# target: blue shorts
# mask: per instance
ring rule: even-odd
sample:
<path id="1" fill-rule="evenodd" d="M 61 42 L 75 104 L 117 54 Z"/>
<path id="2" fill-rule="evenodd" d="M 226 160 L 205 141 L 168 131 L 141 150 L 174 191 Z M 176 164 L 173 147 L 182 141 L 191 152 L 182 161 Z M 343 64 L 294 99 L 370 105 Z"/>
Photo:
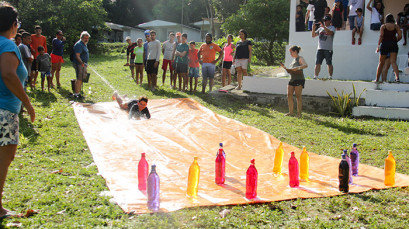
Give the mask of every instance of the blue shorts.
<path id="1" fill-rule="evenodd" d="M 318 51 L 317 49 L 316 60 L 316 65 L 321 65 L 324 59 L 326 60 L 326 64 L 328 65 L 332 65 L 332 59 L 333 51 L 331 50 L 327 50 L 319 49 Z"/>
<path id="2" fill-rule="evenodd" d="M 215 70 L 215 64 L 209 63 L 203 63 L 202 66 L 202 75 L 203 79 L 207 79 L 208 78 L 212 79 L 214 78 Z"/>
<path id="3" fill-rule="evenodd" d="M 355 27 L 355 18 L 358 16 L 356 15 L 352 16 L 348 16 L 349 21 L 350 25 L 350 30 L 353 30 Z"/>
<path id="4" fill-rule="evenodd" d="M 308 21 L 308 30 L 311 31 L 312 30 L 312 26 L 314 21 Z"/>
<path id="5" fill-rule="evenodd" d="M 190 67 L 189 70 L 189 77 L 194 77 L 198 78 L 200 76 L 199 73 L 199 67 Z"/>
<path id="6" fill-rule="evenodd" d="M 49 71 L 47 72 L 41 72 L 41 79 L 45 79 L 46 75 L 47 77 L 51 77 L 51 73 Z"/>

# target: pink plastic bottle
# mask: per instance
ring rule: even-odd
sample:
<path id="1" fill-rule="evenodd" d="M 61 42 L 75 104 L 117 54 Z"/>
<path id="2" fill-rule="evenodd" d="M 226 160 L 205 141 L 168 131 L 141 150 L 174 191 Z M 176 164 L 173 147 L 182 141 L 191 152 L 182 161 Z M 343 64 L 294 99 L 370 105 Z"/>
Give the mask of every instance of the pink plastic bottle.
<path id="1" fill-rule="evenodd" d="M 246 175 L 246 198 L 249 199 L 253 199 L 257 197 L 257 184 L 258 174 L 257 170 L 255 166 L 255 159 L 251 159 L 251 164 L 248 169 Z"/>
<path id="2" fill-rule="evenodd" d="M 294 152 L 291 152 L 291 158 L 290 158 L 288 167 L 289 169 L 289 183 L 290 187 L 299 187 L 299 165 L 297 160 L 295 157 Z"/>
<path id="3" fill-rule="evenodd" d="M 149 167 L 145 157 L 145 153 L 141 153 L 141 158 L 138 164 L 138 189 L 141 191 L 146 191 L 147 180 L 149 172 Z"/>
<path id="4" fill-rule="evenodd" d="M 218 150 L 217 156 L 215 162 L 215 183 L 218 184 L 224 184 L 225 182 L 225 158 L 223 154 L 223 150 L 222 148 Z"/>

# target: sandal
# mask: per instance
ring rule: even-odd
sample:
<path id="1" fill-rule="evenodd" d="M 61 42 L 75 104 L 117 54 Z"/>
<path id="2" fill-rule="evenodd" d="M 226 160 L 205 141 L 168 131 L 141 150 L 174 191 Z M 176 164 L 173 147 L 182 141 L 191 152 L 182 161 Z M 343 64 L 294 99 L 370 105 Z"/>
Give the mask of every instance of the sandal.
<path id="1" fill-rule="evenodd" d="M 356 38 L 352 39 L 352 45 L 355 45 L 355 39 Z"/>
<path id="2" fill-rule="evenodd" d="M 358 41 L 358 45 L 361 45 L 362 43 L 361 38 L 359 38 Z"/>

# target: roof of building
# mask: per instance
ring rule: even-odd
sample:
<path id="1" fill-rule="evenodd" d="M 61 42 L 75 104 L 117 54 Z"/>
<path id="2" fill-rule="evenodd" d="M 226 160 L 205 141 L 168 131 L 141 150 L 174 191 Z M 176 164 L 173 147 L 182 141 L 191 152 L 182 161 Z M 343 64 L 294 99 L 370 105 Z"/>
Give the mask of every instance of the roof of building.
<path id="1" fill-rule="evenodd" d="M 191 24 L 195 26 L 210 25 L 210 19 L 204 19 L 204 20 L 192 23 Z M 223 23 L 216 18 L 213 19 L 214 24 L 221 24 Z"/>
<path id="2" fill-rule="evenodd" d="M 179 23 L 170 22 L 161 20 L 153 20 L 148 22 L 142 23 L 136 26 L 143 28 L 147 28 L 164 27 L 181 26 L 181 24 Z M 185 25 L 183 25 L 183 27 L 192 29 L 197 30 L 199 29 L 192 27 Z"/>
<path id="3" fill-rule="evenodd" d="M 123 25 L 117 24 L 110 22 L 105 22 L 105 25 L 109 27 L 110 29 L 115 30 L 123 31 L 126 30 L 131 30 L 131 29 L 135 30 L 139 30 L 144 31 L 141 29 L 137 28 Z"/>

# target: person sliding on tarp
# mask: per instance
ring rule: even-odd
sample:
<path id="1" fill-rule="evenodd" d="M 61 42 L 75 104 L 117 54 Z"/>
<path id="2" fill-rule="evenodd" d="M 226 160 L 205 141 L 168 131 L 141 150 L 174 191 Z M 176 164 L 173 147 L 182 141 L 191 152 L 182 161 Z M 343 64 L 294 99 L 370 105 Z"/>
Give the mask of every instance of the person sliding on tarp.
<path id="1" fill-rule="evenodd" d="M 148 99 L 146 96 L 140 96 L 138 100 L 133 100 L 126 102 L 124 101 L 124 97 L 121 97 L 117 92 L 113 92 L 112 99 L 117 101 L 118 104 L 120 108 L 128 111 L 129 113 L 129 118 L 130 120 L 133 116 L 135 119 L 147 118 L 145 119 L 150 119 L 151 117 L 150 113 L 147 107 Z"/>

